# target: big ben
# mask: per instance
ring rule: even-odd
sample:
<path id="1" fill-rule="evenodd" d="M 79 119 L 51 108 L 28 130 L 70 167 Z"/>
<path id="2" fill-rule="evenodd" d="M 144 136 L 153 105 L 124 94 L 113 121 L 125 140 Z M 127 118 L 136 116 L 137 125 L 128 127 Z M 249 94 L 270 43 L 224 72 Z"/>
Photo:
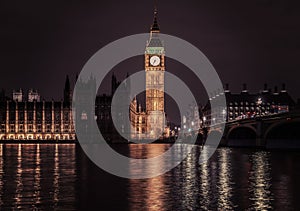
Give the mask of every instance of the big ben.
<path id="1" fill-rule="evenodd" d="M 154 20 L 150 30 L 150 38 L 147 42 L 145 53 L 145 61 L 146 83 L 146 102 L 147 124 L 148 138 L 153 138 L 162 137 L 165 125 L 164 99 L 164 82 L 165 60 L 165 53 L 163 44 L 159 37 L 160 32 L 159 27 L 157 20 L 157 10 L 154 11 Z"/>

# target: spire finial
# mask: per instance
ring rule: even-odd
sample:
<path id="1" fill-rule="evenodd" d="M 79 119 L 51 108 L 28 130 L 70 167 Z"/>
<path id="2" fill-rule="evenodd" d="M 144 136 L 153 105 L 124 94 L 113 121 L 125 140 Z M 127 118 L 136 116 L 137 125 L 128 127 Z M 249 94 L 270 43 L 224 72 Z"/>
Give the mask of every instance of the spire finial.
<path id="1" fill-rule="evenodd" d="M 157 12 L 157 0 L 154 0 L 154 13 L 156 16 Z"/>
<path id="2" fill-rule="evenodd" d="M 159 28 L 157 20 L 157 15 L 158 13 L 156 1 L 154 3 L 154 19 L 153 23 L 151 27 L 151 31 L 154 32 L 159 32 Z"/>

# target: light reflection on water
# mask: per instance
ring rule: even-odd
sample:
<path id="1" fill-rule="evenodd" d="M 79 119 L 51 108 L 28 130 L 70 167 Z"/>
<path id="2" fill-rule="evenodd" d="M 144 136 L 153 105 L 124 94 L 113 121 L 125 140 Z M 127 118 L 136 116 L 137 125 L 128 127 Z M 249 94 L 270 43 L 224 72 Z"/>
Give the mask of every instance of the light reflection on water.
<path id="1" fill-rule="evenodd" d="M 269 159 L 269 153 L 267 152 L 255 152 L 250 158 L 252 165 L 251 171 L 249 173 L 249 180 L 250 186 L 249 184 L 250 199 L 253 203 L 252 202 L 252 207 L 253 209 L 264 210 L 268 210 L 272 208 L 272 204 L 273 196 L 270 189 L 271 185 L 271 178 L 270 174 L 271 170 Z"/>
<path id="2" fill-rule="evenodd" d="M 28 210 L 41 209 L 81 210 L 89 208 L 106 208 L 106 210 L 241 210 L 265 210 L 274 209 L 287 210 L 299 208 L 298 201 L 300 162 L 300 152 L 265 151 L 261 150 L 247 149 L 219 148 L 208 162 L 199 165 L 198 160 L 200 153 L 207 157 L 207 148 L 202 150 L 198 147 L 194 147 L 191 154 L 178 166 L 174 169 L 161 176 L 148 179 L 136 180 L 129 180 L 113 176 L 99 169 L 85 156 L 80 147 L 74 144 L 0 144 L 0 209 L 24 209 Z M 144 158 L 156 156 L 166 151 L 171 145 L 158 144 L 154 145 L 119 145 L 125 155 L 137 158 Z M 179 145 L 174 152 L 180 154 L 188 147 Z M 159 169 L 169 164 L 167 160 L 156 165 Z M 134 172 L 139 170 L 133 168 L 129 170 Z"/>
<path id="3" fill-rule="evenodd" d="M 4 145 L 0 144 L 0 198 L 1 196 L 0 201 L 0 208 L 3 204 L 3 200 L 1 198 L 3 197 L 1 197 L 3 194 L 3 174 L 4 176 L 3 167 L 3 146 Z"/>
<path id="4" fill-rule="evenodd" d="M 204 162 L 206 163 L 202 163 L 199 167 L 200 174 L 199 175 L 200 193 L 201 197 L 199 198 L 201 206 L 201 209 L 206 210 L 208 210 L 207 207 L 211 202 L 211 198 L 210 181 L 210 176 L 208 162 Z M 209 159 L 207 157 L 207 151 L 205 147 L 204 150 L 201 152 L 205 155 L 203 156 L 205 159 Z"/>
<path id="5" fill-rule="evenodd" d="M 75 207 L 75 198 L 74 187 L 76 176 L 74 173 L 75 168 L 75 145 L 65 145 L 21 144 L 8 144 L 6 145 L 0 144 L 0 172 L 0 199 L 1 209 L 28 209 L 33 210 L 57 208 L 71 209 Z M 56 203 L 60 194 L 58 191 L 59 186 L 67 190 L 60 195 L 65 198 L 67 202 L 62 206 Z M 71 170 L 73 173 L 68 175 L 64 180 L 57 177 L 61 172 Z M 60 159 L 63 164 L 59 167 L 58 162 Z M 61 153 L 60 155 L 56 149 L 61 148 Z M 62 185 L 58 185 L 61 181 Z M 52 182 L 53 180 L 57 182 Z"/>
<path id="6" fill-rule="evenodd" d="M 228 149 L 226 150 L 222 150 L 218 151 L 219 165 L 219 171 L 218 182 L 217 184 L 219 196 L 218 203 L 218 209 L 233 210 L 234 207 L 231 199 L 232 195 L 232 191 L 233 187 L 232 188 L 233 182 L 231 176 L 232 172 L 231 165 L 231 161 L 229 160 L 229 156 L 230 150 Z"/>

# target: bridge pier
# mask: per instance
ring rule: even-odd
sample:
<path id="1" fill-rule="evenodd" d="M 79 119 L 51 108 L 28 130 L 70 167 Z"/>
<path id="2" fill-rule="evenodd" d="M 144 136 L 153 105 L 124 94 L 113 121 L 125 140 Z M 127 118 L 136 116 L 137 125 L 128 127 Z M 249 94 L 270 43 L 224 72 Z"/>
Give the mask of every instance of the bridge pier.
<path id="1" fill-rule="evenodd" d="M 256 140 L 256 147 L 263 147 L 261 148 L 265 147 L 265 141 L 263 137 L 257 137 Z"/>
<path id="2" fill-rule="evenodd" d="M 256 122 L 256 147 L 265 147 L 265 141 L 263 135 L 263 124 L 262 119 L 257 119 Z"/>

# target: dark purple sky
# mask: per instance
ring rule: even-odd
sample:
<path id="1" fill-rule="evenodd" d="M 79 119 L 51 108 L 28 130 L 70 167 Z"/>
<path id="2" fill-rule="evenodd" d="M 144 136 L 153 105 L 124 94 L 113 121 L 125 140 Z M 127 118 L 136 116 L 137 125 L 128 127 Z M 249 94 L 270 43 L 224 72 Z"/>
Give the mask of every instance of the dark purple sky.
<path id="1" fill-rule="evenodd" d="M 41 0 L 20 1 L 1 1 L 0 6 L 0 33 L 1 71 L 0 86 L 8 91 L 18 88 L 37 88 L 45 99 L 61 99 L 66 73 L 73 80 L 87 61 L 95 52 L 108 43 L 117 39 L 131 34 L 148 32 L 153 19 L 153 1 L 133 0 L 135 1 L 115 0 L 110 1 L 92 0 L 79 1 L 75 0 Z M 183 1 L 166 0 L 158 2 L 160 32 L 177 36 L 190 42 L 200 49 L 209 59 L 219 74 L 223 83 L 229 83 L 232 91 L 239 92 L 243 82 L 247 83 L 249 90 L 255 92 L 262 88 L 264 83 L 268 83 L 270 88 L 285 82 L 288 90 L 294 98 L 300 97 L 300 7 L 296 0 L 251 0 L 240 1 L 236 0 L 218 1 L 214 0 L 204 1 Z M 201 89 L 191 76 L 187 75 L 188 70 L 175 62 L 168 61 L 166 69 L 177 74 L 189 83 L 193 90 Z M 119 66 L 120 71 L 115 70 L 120 77 L 124 77 L 126 73 L 140 70 L 143 66 L 142 57 L 135 58 Z"/>

